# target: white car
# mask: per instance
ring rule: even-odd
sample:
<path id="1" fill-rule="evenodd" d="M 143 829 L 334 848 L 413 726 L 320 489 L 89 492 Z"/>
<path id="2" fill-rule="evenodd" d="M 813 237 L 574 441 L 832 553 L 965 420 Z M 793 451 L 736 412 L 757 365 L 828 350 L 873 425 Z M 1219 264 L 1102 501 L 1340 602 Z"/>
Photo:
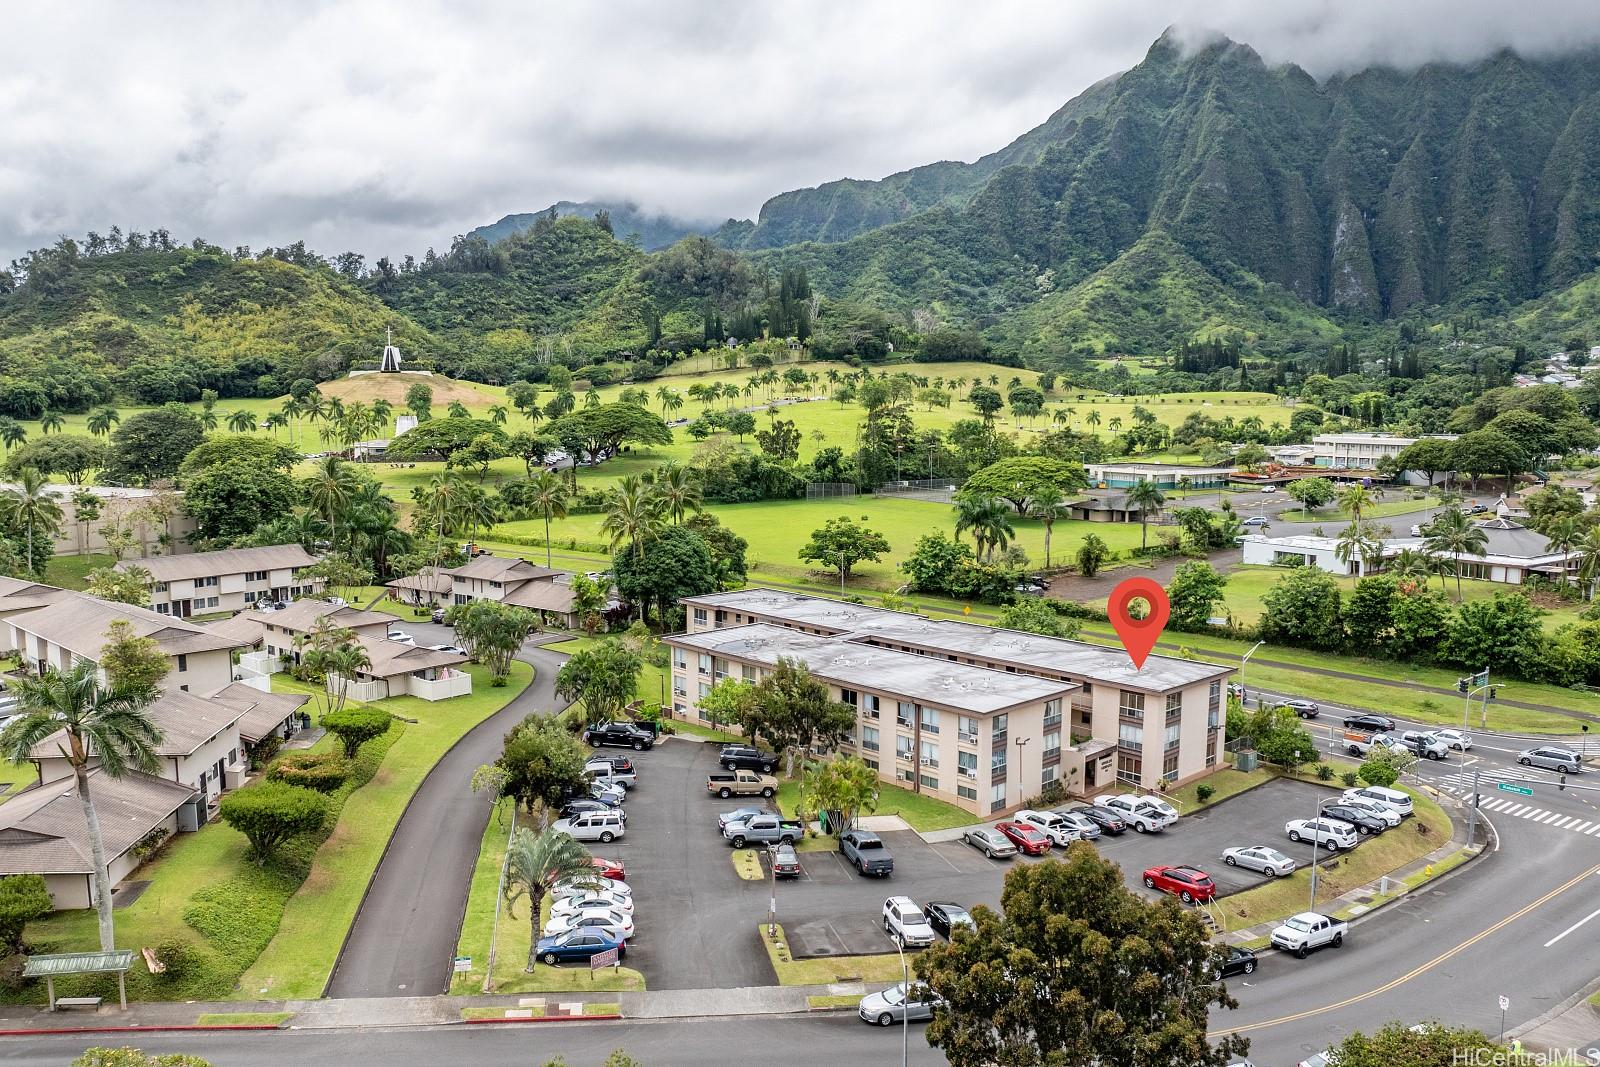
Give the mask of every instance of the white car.
<path id="1" fill-rule="evenodd" d="M 613 908 L 588 908 L 580 911 L 557 916 L 553 915 L 544 927 L 542 936 L 547 937 L 558 935 L 572 929 L 595 928 L 625 941 L 631 939 L 635 932 L 634 922 L 631 916 Z"/>
<path id="2" fill-rule="evenodd" d="M 1103 801 L 1103 806 L 1116 811 L 1139 833 L 1159 832 L 1177 822 L 1177 812 L 1169 805 L 1155 797 L 1132 794 L 1123 794 Z"/>
<path id="3" fill-rule="evenodd" d="M 599 890 L 585 894 L 581 893 L 556 897 L 552 900 L 551 911 L 552 916 L 572 914 L 576 912 L 600 909 L 610 909 L 630 916 L 634 914 L 634 903 L 631 894 L 626 895 Z"/>
<path id="4" fill-rule="evenodd" d="M 1365 796 L 1346 793 L 1341 799 L 1342 803 L 1358 808 L 1383 821 L 1387 827 L 1392 828 L 1399 825 L 1403 820 L 1402 815 L 1393 808 L 1388 805 Z"/>
<path id="5" fill-rule="evenodd" d="M 440 645 L 429 646 L 430 650 L 465 655 L 467 654 L 465 649 L 455 645 L 449 644 L 438 644 Z"/>
<path id="6" fill-rule="evenodd" d="M 1470 735 L 1458 730 L 1449 729 L 1433 730 L 1432 735 L 1452 749 L 1465 752 L 1473 748 L 1473 740 Z"/>
<path id="7" fill-rule="evenodd" d="M 389 630 L 386 635 L 388 640 L 407 645 L 416 645 L 414 637 L 405 631 L 399 630 Z"/>
<path id="8" fill-rule="evenodd" d="M 1013 821 L 1020 822 L 1031 826 L 1043 833 L 1055 846 L 1064 847 L 1071 843 L 1082 839 L 1082 835 L 1078 829 L 1061 816 L 1053 812 L 1024 809 L 1013 814 Z"/>
<path id="9" fill-rule="evenodd" d="M 597 875 L 595 884 L 587 884 L 581 881 L 558 882 L 551 888 L 551 896 L 555 898 L 609 894 L 618 898 L 631 900 L 633 894 L 630 886 L 624 881 L 604 878 Z"/>
<path id="10" fill-rule="evenodd" d="M 903 947 L 924 947 L 932 944 L 937 936 L 921 909 L 911 898 L 904 896 L 894 896 L 885 900 L 882 911 L 884 931 Z"/>
<path id="11" fill-rule="evenodd" d="M 1311 820 L 1291 820 L 1286 825 L 1286 834 L 1293 842 L 1310 841 L 1325 847 L 1330 851 L 1353 848 L 1357 842 L 1357 831 L 1351 824 L 1335 819 L 1324 818 Z"/>
<path id="12" fill-rule="evenodd" d="M 325 602 L 337 607 L 341 608 L 349 606 L 347 601 L 343 598 L 335 595 L 331 595 L 324 598 Z"/>
<path id="13" fill-rule="evenodd" d="M 1272 485 L 1265 485 L 1261 487 L 1260 493 L 1269 494 L 1277 492 L 1277 487 Z"/>
<path id="14" fill-rule="evenodd" d="M 571 819 L 558 820 L 550 826 L 555 833 L 565 833 L 579 841 L 599 841 L 605 845 L 625 835 L 625 824 L 620 812 L 612 811 L 589 811 L 575 814 Z"/>
<path id="15" fill-rule="evenodd" d="M 1274 877 L 1282 877 L 1293 873 L 1297 867 L 1296 861 L 1276 849 L 1263 845 L 1247 847 L 1233 847 L 1224 850 L 1223 857 L 1225 864 L 1262 872 Z"/>
<path id="16" fill-rule="evenodd" d="M 591 759 L 585 766 L 585 773 L 591 781 L 619 787 L 625 790 L 633 789 L 637 782 L 637 773 L 633 771 L 617 771 L 609 758 Z"/>

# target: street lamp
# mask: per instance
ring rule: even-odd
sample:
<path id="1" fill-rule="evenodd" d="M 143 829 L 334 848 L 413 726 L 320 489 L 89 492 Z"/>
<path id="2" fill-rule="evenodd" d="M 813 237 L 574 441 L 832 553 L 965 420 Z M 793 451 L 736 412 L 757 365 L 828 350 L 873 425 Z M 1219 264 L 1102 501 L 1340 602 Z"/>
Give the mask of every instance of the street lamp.
<path id="1" fill-rule="evenodd" d="M 1245 665 L 1254 654 L 1266 641 L 1258 641 L 1253 647 L 1242 655 L 1239 676 L 1241 711 L 1244 707 L 1247 696 L 1247 692 L 1244 682 Z"/>
<path id="2" fill-rule="evenodd" d="M 903 980 L 903 994 L 901 1003 L 902 1013 L 902 1067 L 907 1067 L 908 1061 L 909 1007 L 910 986 L 909 979 L 909 972 L 902 942 L 900 938 L 889 935 L 891 940 L 895 945 L 901 961 Z"/>
<path id="3" fill-rule="evenodd" d="M 1315 911 L 1315 904 L 1318 882 L 1318 864 L 1320 844 L 1317 831 L 1311 832 L 1312 858 L 1310 885 L 1310 904 L 1308 910 Z M 1320 823 L 1322 816 L 1322 803 L 1319 795 L 1316 800 L 1316 809 L 1313 822 Z M 1296 749 L 1295 756 L 1297 766 L 1301 763 L 1302 754 Z"/>
<path id="4" fill-rule="evenodd" d="M 1025 737 L 1018 737 L 1014 739 L 1017 750 L 1017 756 L 1016 760 L 1017 768 L 1016 779 L 1019 786 L 1019 790 L 1023 795 L 1021 799 L 1026 799 L 1026 789 L 1023 787 L 1020 769 L 1021 750 L 1027 743 L 1029 739 Z"/>

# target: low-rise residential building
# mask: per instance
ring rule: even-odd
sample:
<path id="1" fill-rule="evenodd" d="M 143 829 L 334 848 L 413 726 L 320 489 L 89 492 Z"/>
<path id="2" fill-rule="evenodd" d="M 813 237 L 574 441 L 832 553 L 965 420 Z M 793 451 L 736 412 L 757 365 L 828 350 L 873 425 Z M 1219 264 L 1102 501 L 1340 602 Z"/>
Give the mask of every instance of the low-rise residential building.
<path id="1" fill-rule="evenodd" d="M 242 632 L 244 628 L 259 623 L 262 630 L 261 642 L 263 650 L 289 663 L 299 663 L 301 641 L 320 628 L 347 629 L 358 637 L 384 638 L 395 621 L 391 616 L 347 606 L 340 607 L 322 600 L 296 600 L 276 611 L 253 611 L 211 624 L 211 628 L 223 633 Z"/>
<path id="2" fill-rule="evenodd" d="M 0 651 L 9 651 L 15 648 L 7 621 L 12 616 L 39 608 L 77 594 L 60 588 L 26 580 L 0 575 Z"/>
<path id="3" fill-rule="evenodd" d="M 470 694 L 472 687 L 472 676 L 463 669 L 469 658 L 459 653 L 443 651 L 361 634 L 356 638 L 367 653 L 369 664 L 358 670 L 347 691 L 349 698 L 369 702 L 389 697 L 409 695 L 432 701 Z M 330 678 L 328 687 L 331 691 L 337 688 L 339 682 Z"/>
<path id="4" fill-rule="evenodd" d="M 451 603 L 453 581 L 448 572 L 441 570 L 436 572 L 433 567 L 424 567 L 417 574 L 398 578 L 386 583 L 389 599 L 414 607 L 433 606 Z"/>
<path id="5" fill-rule="evenodd" d="M 1090 484 L 1102 488 L 1129 488 L 1140 482 L 1152 482 L 1161 490 L 1185 488 L 1202 489 L 1223 487 L 1235 468 L 1229 467 L 1206 467 L 1177 464 L 1126 462 L 1087 463 L 1085 467 Z"/>
<path id="6" fill-rule="evenodd" d="M 483 554 L 458 567 L 443 569 L 436 575 L 427 568 L 415 575 L 388 583 L 391 598 L 406 604 L 444 603 L 456 605 L 482 600 L 498 602 L 539 612 L 545 622 L 571 628 L 579 624 L 574 607 L 574 595 L 564 572 L 537 565 L 522 559 Z"/>
<path id="7" fill-rule="evenodd" d="M 237 611 L 262 602 L 285 602 L 295 597 L 319 595 L 326 585 L 324 578 L 300 574 L 318 560 L 297 543 L 281 545 L 230 549 L 118 562 L 114 567 L 121 572 L 138 567 L 149 573 L 150 607 L 157 612 L 183 618 L 196 614 Z"/>
<path id="8" fill-rule="evenodd" d="M 1018 807 L 1054 780 L 1080 796 L 1123 785 L 1147 789 L 1202 777 L 1222 762 L 1226 667 L 1154 655 L 1138 670 L 1120 649 L 761 588 L 686 598 L 687 632 L 663 639 L 671 647 L 672 715 L 705 722 L 696 701 L 724 677 L 756 682 L 782 658 L 797 658 L 828 685 L 833 696 L 859 708 L 857 729 L 846 750 L 861 756 L 884 778 L 965 808 L 980 817 Z"/>
<path id="9" fill-rule="evenodd" d="M 1581 560 L 1580 551 L 1555 549 L 1547 537 L 1505 516 L 1475 524 L 1487 536 L 1484 555 L 1465 554 L 1449 558 L 1462 577 L 1508 584 L 1521 584 L 1533 576 L 1575 579 Z M 1339 560 L 1337 538 L 1297 535 L 1282 537 L 1247 535 L 1241 542 L 1241 563 L 1281 566 L 1314 566 L 1337 576 L 1362 576 L 1383 570 L 1381 562 L 1370 569 L 1358 558 Z M 1387 561 L 1404 549 L 1425 552 L 1425 537 L 1417 535 L 1382 540 L 1382 560 Z"/>
<path id="10" fill-rule="evenodd" d="M 1378 432 L 1358 432 L 1321 434 L 1313 437 L 1312 464 L 1317 467 L 1344 470 L 1375 470 L 1381 460 L 1394 458 L 1422 438 L 1408 437 Z M 1423 484 L 1427 480 L 1423 472 L 1403 471 L 1403 480 L 1413 484 Z M 1427 435 L 1442 440 L 1456 440 L 1456 434 Z M 1442 479 L 1447 472 L 1435 472 L 1436 480 Z"/>
<path id="11" fill-rule="evenodd" d="M 1141 506 L 1129 499 L 1127 492 L 1102 491 L 1071 500 L 1067 505 L 1070 519 L 1095 522 L 1119 522 L 1124 523 L 1139 522 L 1142 512 Z"/>

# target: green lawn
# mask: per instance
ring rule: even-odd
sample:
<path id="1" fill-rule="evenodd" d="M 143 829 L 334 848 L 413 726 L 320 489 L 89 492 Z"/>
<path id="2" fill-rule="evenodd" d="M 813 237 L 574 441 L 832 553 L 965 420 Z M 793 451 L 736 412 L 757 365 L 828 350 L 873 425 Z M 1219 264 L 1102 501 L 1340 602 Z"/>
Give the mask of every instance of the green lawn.
<path id="1" fill-rule="evenodd" d="M 0 801 L 38 781 L 38 770 L 31 762 L 20 764 L 0 761 Z"/>
<path id="2" fill-rule="evenodd" d="M 47 564 L 43 581 L 47 584 L 74 590 L 82 590 L 87 587 L 89 571 L 114 565 L 115 561 L 111 555 L 91 553 L 87 555 L 54 555 Z"/>
<path id="3" fill-rule="evenodd" d="M 205 1026 L 227 1026 L 266 1025 L 279 1026 L 294 1016 L 294 1012 L 284 1011 L 282 1012 L 252 1012 L 202 1013 L 197 1018 L 196 1025 Z"/>
<path id="4" fill-rule="evenodd" d="M 1427 496 L 1393 499 L 1396 494 L 1390 493 L 1375 504 L 1363 510 L 1363 521 L 1424 511 L 1436 505 L 1436 501 Z M 1334 506 L 1307 512 L 1301 509 L 1291 509 L 1281 512 L 1273 522 L 1301 524 L 1306 523 L 1319 523 L 1325 525 L 1329 536 L 1334 536 L 1337 531 L 1335 527 L 1341 528 L 1351 521 L 1349 514 Z M 1397 529 L 1397 533 L 1403 535 L 1405 529 Z"/>
<path id="5" fill-rule="evenodd" d="M 644 989 L 644 978 L 638 971 L 624 967 L 592 974 L 585 965 L 548 966 L 536 963 L 531 973 L 526 969 L 532 936 L 525 898 L 518 903 L 515 916 L 506 904 L 500 906 L 498 926 L 495 921 L 496 894 L 510 828 L 511 801 L 504 799 L 485 830 L 471 881 L 466 912 L 456 955 L 471 959 L 471 969 L 452 975 L 451 994 L 482 994 L 488 963 L 492 929 L 496 948 L 494 993 L 617 991 Z M 548 900 L 542 912 L 548 916 Z"/>
<path id="6" fill-rule="evenodd" d="M 508 686 L 491 687 L 486 667 L 468 665 L 475 687 L 470 695 L 434 703 L 407 696 L 383 701 L 381 705 L 395 714 L 414 720 L 391 749 L 377 777 L 368 786 L 352 795 L 333 835 L 318 853 L 310 875 L 285 908 L 278 934 L 240 980 L 237 998 L 305 999 L 320 996 L 368 882 L 408 800 L 437 761 L 465 733 L 504 706 L 532 682 L 532 667 L 514 660 Z"/>
<path id="7" fill-rule="evenodd" d="M 879 801 L 877 807 L 863 815 L 899 815 L 914 829 L 925 832 L 970 825 L 982 821 L 980 817 L 956 806 L 882 781 L 879 785 Z M 777 799 L 779 810 L 792 815 L 799 803 L 800 785 L 799 780 L 785 780 L 780 783 Z"/>
<path id="8" fill-rule="evenodd" d="M 1254 771 L 1244 772 L 1229 768 L 1222 769 L 1202 779 L 1179 788 L 1168 794 L 1176 803 L 1180 812 L 1186 814 L 1215 804 L 1273 780 L 1277 776 L 1273 771 L 1258 765 Z M 1198 790 L 1203 784 L 1214 791 L 1204 803 L 1199 799 Z"/>

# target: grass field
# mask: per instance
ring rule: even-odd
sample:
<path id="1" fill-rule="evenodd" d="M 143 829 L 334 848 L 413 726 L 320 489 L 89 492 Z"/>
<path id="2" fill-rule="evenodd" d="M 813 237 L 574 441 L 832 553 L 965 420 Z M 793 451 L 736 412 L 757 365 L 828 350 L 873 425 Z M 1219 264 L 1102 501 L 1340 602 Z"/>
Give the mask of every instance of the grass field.
<path id="1" fill-rule="evenodd" d="M 1308 512 L 1301 509 L 1289 509 L 1282 512 L 1274 519 L 1274 523 L 1313 524 L 1322 524 L 1328 536 L 1336 536 L 1338 531 L 1351 521 L 1349 514 L 1334 506 Z M 1363 510 L 1363 521 L 1376 520 L 1388 517 L 1410 514 L 1427 510 L 1437 504 L 1432 498 L 1424 497 L 1393 499 L 1394 494 L 1390 494 L 1377 503 Z M 1409 524 L 1396 524 L 1396 536 L 1404 536 Z"/>
<path id="2" fill-rule="evenodd" d="M 196 1025 L 203 1026 L 280 1026 L 294 1016 L 295 1012 L 283 1011 L 281 1012 L 250 1012 L 202 1013 L 197 1017 Z"/>
<path id="3" fill-rule="evenodd" d="M 980 817 L 949 803 L 887 783 L 880 783 L 878 804 L 873 810 L 862 815 L 898 815 L 917 831 L 926 832 L 970 825 L 982 821 Z M 785 780 L 780 783 L 777 801 L 780 810 L 792 816 L 797 809 L 800 795 L 800 784 L 798 780 Z"/>
<path id="4" fill-rule="evenodd" d="M 646 662 L 638 678 L 635 689 L 636 699 L 651 704 L 667 703 L 668 668 L 654 665 Z M 570 655 L 604 642 L 605 638 L 578 637 L 541 646 L 550 650 Z"/>

